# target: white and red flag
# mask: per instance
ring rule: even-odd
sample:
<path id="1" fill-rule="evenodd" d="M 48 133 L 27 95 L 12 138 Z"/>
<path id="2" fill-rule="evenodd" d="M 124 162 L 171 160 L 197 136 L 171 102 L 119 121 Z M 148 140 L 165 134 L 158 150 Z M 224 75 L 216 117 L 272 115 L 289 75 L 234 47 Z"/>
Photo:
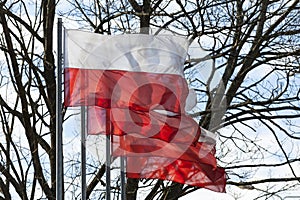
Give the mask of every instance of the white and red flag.
<path id="1" fill-rule="evenodd" d="M 170 35 L 151 35 L 139 34 L 117 35 L 102 35 L 75 30 L 67 30 L 65 34 L 65 67 L 64 74 L 65 106 L 88 106 L 88 134 L 109 134 L 113 135 L 113 155 L 118 156 L 127 156 L 127 175 L 131 178 L 157 178 L 205 188 L 220 192 L 225 192 L 225 171 L 218 167 L 214 154 L 214 146 L 202 140 L 204 134 L 198 125 L 185 111 L 186 102 L 189 92 L 188 86 L 184 76 L 183 69 L 188 47 L 188 41 L 182 37 Z M 108 119 L 111 126 L 110 133 L 105 132 Z M 139 165 L 134 164 L 132 160 L 139 161 Z M 106 114 L 109 109 L 109 120 Z"/>
<path id="2" fill-rule="evenodd" d="M 145 111 L 152 109 L 165 110 L 177 113 L 184 112 L 185 101 L 188 94 L 188 87 L 183 72 L 183 64 L 186 56 L 187 42 L 185 38 L 170 36 L 153 36 L 141 34 L 118 35 L 114 36 L 108 35 L 102 35 L 74 30 L 66 30 L 65 69 L 65 106 L 98 106 L 104 108 L 121 108 Z"/>

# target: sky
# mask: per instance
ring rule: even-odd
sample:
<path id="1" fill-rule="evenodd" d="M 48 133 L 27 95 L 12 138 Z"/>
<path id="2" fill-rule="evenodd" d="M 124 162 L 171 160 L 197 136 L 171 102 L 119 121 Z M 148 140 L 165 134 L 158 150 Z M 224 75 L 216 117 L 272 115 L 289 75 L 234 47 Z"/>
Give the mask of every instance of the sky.
<path id="1" fill-rule="evenodd" d="M 210 200 L 211 199 L 230 200 L 234 199 L 247 200 L 251 199 L 256 196 L 263 193 L 261 192 L 263 191 L 250 190 L 246 189 L 242 189 L 235 186 L 227 186 L 227 193 L 224 194 L 220 193 L 213 192 L 205 189 L 199 189 L 199 190 L 184 196 L 179 199 L 182 200 L 193 200 L 200 199 L 200 197 L 204 199 Z M 210 72 L 208 71 L 207 70 L 207 66 L 203 67 L 199 66 L 199 72 L 202 77 L 202 78 L 206 80 Z M 89 149 L 94 155 L 96 151 L 97 156 L 101 158 L 102 160 L 104 159 L 103 150 L 99 149 L 95 151 L 96 150 L 91 148 Z M 266 135 L 266 139 L 262 140 L 264 144 L 269 146 L 272 147 L 274 143 L 275 142 L 271 139 L 267 137 L 270 137 Z M 73 27 L 77 25 L 72 22 L 72 20 L 69 24 L 68 20 L 64 20 L 64 25 L 69 28 L 75 28 Z M 216 76 L 213 80 L 211 87 L 213 88 L 220 78 L 220 76 Z M 262 171 L 257 174 L 256 178 L 259 178 L 259 173 L 263 176 L 265 176 L 267 172 Z M 262 139 L 264 138 L 264 130 L 260 130 L 261 134 L 256 133 L 261 136 L 259 137 Z M 139 199 L 143 199 L 144 198 L 143 193 L 139 193 Z M 248 131 L 245 127 L 241 127 L 240 130 L 246 132 Z M 296 196 L 294 195 L 296 194 L 292 193 L 291 194 L 287 193 L 286 196 Z M 75 135 L 71 136 L 70 140 L 76 141 L 78 138 L 74 140 L 73 136 Z M 192 49 L 197 53 L 199 53 L 197 49 Z M 258 188 L 266 188 L 263 186 L 258 186 Z M 265 74 L 268 70 L 268 68 L 265 68 Z M 279 169 L 278 174 L 282 173 L 279 170 L 283 169 Z M 209 64 L 209 60 L 207 63 Z M 78 145 L 78 141 L 76 142 Z M 262 73 L 259 74 L 262 75 Z M 277 199 L 276 196 L 275 199 Z M 68 147 L 67 150 L 68 152 Z M 275 173 L 276 175 L 276 170 Z"/>
<path id="2" fill-rule="evenodd" d="M 237 198 L 241 200 L 247 200 L 254 199 L 252 198 L 262 192 L 244 189 L 233 186 L 227 186 L 227 193 L 223 194 L 224 193 L 218 193 L 214 192 L 204 189 L 199 189 L 199 190 L 184 196 L 179 199 L 182 200 L 196 200 L 200 199 L 211 200 L 232 200 Z M 75 152 L 80 152 L 79 146 L 80 142 L 79 137 L 75 129 L 74 132 L 66 131 L 64 133 L 65 138 L 64 139 L 64 143 L 65 145 L 64 150 L 66 154 L 71 154 Z M 295 192 L 290 192 L 285 194 L 286 198 L 284 199 L 300 199 L 300 197 L 297 197 L 297 191 Z M 63 20 L 66 27 L 74 28 L 77 25 L 72 21 Z M 76 125 L 78 121 L 70 121 L 65 124 L 65 130 L 67 130 L 71 127 Z M 263 136 L 262 133 L 261 138 L 268 143 L 271 147 L 274 140 Z M 104 159 L 103 150 L 97 151 L 96 152 L 97 156 L 103 161 Z M 200 68 L 200 72 L 205 78 L 207 71 L 203 71 L 203 68 Z M 279 174 L 283 171 L 280 170 L 287 170 L 284 168 L 280 168 L 277 174 Z M 89 150 L 93 153 L 95 153 L 95 149 L 94 151 L 91 147 Z M 145 197 L 139 194 L 141 200 Z M 213 87 L 215 82 L 214 80 L 211 87 Z M 265 173 L 264 171 L 260 173 Z M 56 46 L 56 43 L 53 44 Z M 260 131 L 263 133 L 263 130 Z M 72 146 L 72 148 L 68 147 Z M 276 199 L 280 199 L 279 197 Z M 55 31 L 56 33 L 56 28 Z"/>

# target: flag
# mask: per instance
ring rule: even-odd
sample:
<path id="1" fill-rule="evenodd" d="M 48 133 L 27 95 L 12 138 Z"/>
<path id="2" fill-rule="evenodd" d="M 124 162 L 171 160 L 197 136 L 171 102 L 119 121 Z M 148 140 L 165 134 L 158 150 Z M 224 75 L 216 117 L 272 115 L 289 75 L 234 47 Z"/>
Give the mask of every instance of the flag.
<path id="1" fill-rule="evenodd" d="M 113 143 L 113 154 L 116 156 L 126 156 L 127 162 L 127 177 L 132 178 L 142 178 L 168 180 L 183 184 L 209 189 L 216 192 L 225 192 L 226 176 L 224 169 L 218 166 L 215 156 L 215 141 L 214 134 L 202 128 L 201 127 L 199 141 L 181 143 L 180 139 L 173 138 L 173 140 L 169 142 L 160 139 L 152 138 L 145 138 L 138 134 L 132 134 L 116 137 Z M 180 131 L 177 135 L 180 135 Z"/>
<path id="2" fill-rule="evenodd" d="M 186 55 L 187 41 L 184 37 L 164 36 L 153 36 L 141 34 L 119 35 L 113 36 L 96 34 L 75 30 L 66 30 L 66 38 L 65 69 L 64 74 L 65 106 L 98 106 L 104 108 L 122 108 L 145 111 L 154 110 L 165 110 L 176 113 L 180 113 L 184 112 L 186 98 L 188 94 L 188 87 L 183 74 L 183 65 Z"/>
<path id="3" fill-rule="evenodd" d="M 200 128 L 194 120 L 187 116 L 186 119 L 191 119 L 190 125 L 183 119 L 182 127 L 173 126 L 174 130 L 170 129 L 169 124 L 156 127 L 157 122 L 153 121 L 154 117 L 151 117 L 152 122 L 142 122 L 134 117 L 126 119 L 126 114 L 122 113 L 125 109 L 117 109 L 111 112 L 120 117 L 115 119 L 111 114 L 112 131 L 114 135 L 118 135 L 113 131 L 120 132 L 125 132 L 112 139 L 112 148 L 113 156 L 125 156 L 127 161 L 127 177 L 132 178 L 150 178 L 155 179 L 168 180 L 180 183 L 209 189 L 218 192 L 225 192 L 226 179 L 224 170 L 217 166 L 217 161 L 215 157 L 215 134 L 202 128 Z M 105 122 L 105 110 L 100 108 L 90 108 L 89 114 L 93 111 L 95 115 L 88 123 L 92 122 L 95 129 L 99 131 L 99 123 Z M 105 125 L 102 125 L 102 132 L 105 133 Z M 151 124 L 152 129 L 146 126 Z M 119 130 L 121 127 L 123 130 Z"/>
<path id="4" fill-rule="evenodd" d="M 113 156 L 127 156 L 127 176 L 131 178 L 156 178 L 210 189 L 223 192 L 225 185 L 225 175 L 224 170 L 218 167 L 215 157 L 215 140 L 203 140 L 205 134 L 194 120 L 185 113 L 186 102 L 189 92 L 188 86 L 183 73 L 183 68 L 188 46 L 188 42 L 185 38 L 171 35 L 149 35 L 141 34 L 119 35 L 102 35 L 75 30 L 67 30 L 65 34 L 65 51 L 64 87 L 65 97 L 64 102 L 65 106 L 88 106 L 88 134 L 112 134 Z M 105 133 L 108 119 L 110 123 L 110 133 Z M 109 119 L 106 115 L 108 110 L 110 114 Z"/>

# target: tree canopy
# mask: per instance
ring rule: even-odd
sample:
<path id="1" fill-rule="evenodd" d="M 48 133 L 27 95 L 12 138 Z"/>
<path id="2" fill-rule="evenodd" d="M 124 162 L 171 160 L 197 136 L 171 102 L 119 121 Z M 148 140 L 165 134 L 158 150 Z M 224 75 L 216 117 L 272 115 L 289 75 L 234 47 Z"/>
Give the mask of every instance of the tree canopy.
<path id="1" fill-rule="evenodd" d="M 19 1 L 1 0 L 0 5 L 0 118 L 1 122 L 0 141 L 0 199 L 55 199 L 56 166 L 55 153 L 56 136 L 55 131 L 56 65 L 55 32 L 56 16 L 62 16 L 66 27 L 76 24 L 78 28 L 101 34 L 117 34 L 138 32 L 147 33 L 151 30 L 168 30 L 188 38 L 194 50 L 187 59 L 185 66 L 186 77 L 197 94 L 197 108 L 191 113 L 200 126 L 218 133 L 217 154 L 218 164 L 225 168 L 228 178 L 227 191 L 238 199 L 242 197 L 236 188 L 252 190 L 256 199 L 282 199 L 300 187 L 300 151 L 299 147 L 300 137 L 299 121 L 300 111 L 300 0 L 201 0 L 197 1 L 183 0 L 170 1 L 162 0 L 91 0 L 57 1 L 51 0 L 35 1 L 17 0 Z M 127 179 L 127 200 L 135 199 L 140 190 L 144 190 L 145 199 L 176 199 L 200 188 L 157 180 L 143 180 Z M 66 194 L 75 199 L 80 195 L 79 183 L 80 175 L 78 154 L 64 157 L 66 177 L 64 187 Z M 96 161 L 89 163 L 89 178 L 87 196 L 91 199 L 100 199 L 104 197 L 104 163 Z M 112 188 L 112 193 L 119 199 L 119 182 L 117 177 Z M 65 123 L 69 120 L 65 117 Z"/>

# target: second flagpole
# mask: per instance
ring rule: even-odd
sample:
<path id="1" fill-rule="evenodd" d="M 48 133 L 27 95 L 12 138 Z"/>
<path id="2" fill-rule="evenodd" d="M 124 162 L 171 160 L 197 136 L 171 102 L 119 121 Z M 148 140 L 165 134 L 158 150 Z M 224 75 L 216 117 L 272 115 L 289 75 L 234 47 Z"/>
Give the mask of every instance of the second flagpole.
<path id="1" fill-rule="evenodd" d="M 81 108 L 81 200 L 86 200 L 86 193 L 87 189 L 86 182 L 86 108 L 87 107 L 83 106 Z"/>
<path id="2" fill-rule="evenodd" d="M 62 18 L 58 18 L 57 31 L 57 75 L 56 96 L 56 200 L 63 200 L 64 196 L 63 183 L 64 185 L 63 164 L 63 158 L 62 137 L 62 54 L 62 27 L 63 29 L 62 22 Z"/>
<path id="3" fill-rule="evenodd" d="M 126 185 L 125 180 L 125 162 L 126 158 L 125 156 L 121 156 L 120 159 L 120 169 L 121 173 L 120 171 L 121 175 L 120 173 L 121 179 L 120 177 L 121 181 L 121 200 L 126 200 L 126 192 L 125 183 Z"/>
<path id="4" fill-rule="evenodd" d="M 111 129 L 110 114 L 111 110 L 110 109 L 106 109 L 106 200 L 110 200 L 111 199 L 110 197 L 111 183 L 110 185 L 111 177 L 110 171 L 111 161 Z"/>

